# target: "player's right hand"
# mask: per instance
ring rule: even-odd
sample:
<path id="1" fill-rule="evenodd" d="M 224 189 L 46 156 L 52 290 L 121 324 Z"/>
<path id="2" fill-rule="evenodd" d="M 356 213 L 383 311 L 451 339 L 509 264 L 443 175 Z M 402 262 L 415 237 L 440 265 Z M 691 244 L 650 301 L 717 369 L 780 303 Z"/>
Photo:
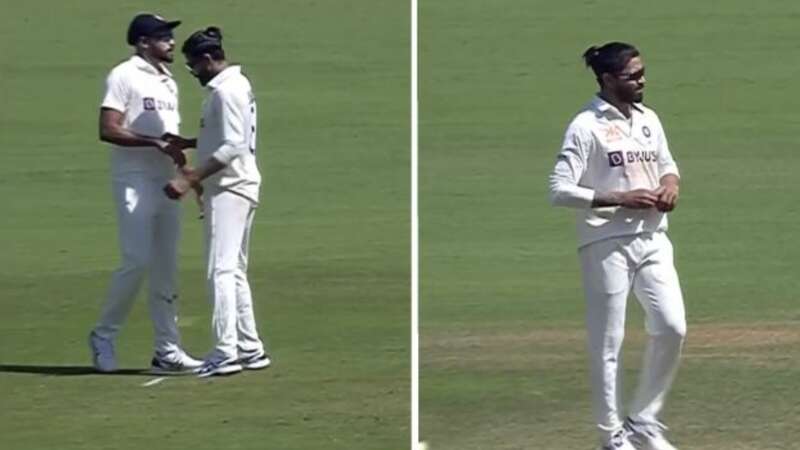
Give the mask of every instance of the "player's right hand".
<path id="1" fill-rule="evenodd" d="M 646 189 L 637 189 L 621 193 L 620 198 L 620 205 L 627 208 L 634 209 L 646 209 L 654 207 L 658 200 L 658 196 L 653 191 Z"/>
<path id="2" fill-rule="evenodd" d="M 196 144 L 196 139 L 188 139 L 181 136 L 170 133 L 165 133 L 161 136 L 161 140 L 162 140 L 177 147 L 182 150 L 189 148 L 193 148 Z"/>

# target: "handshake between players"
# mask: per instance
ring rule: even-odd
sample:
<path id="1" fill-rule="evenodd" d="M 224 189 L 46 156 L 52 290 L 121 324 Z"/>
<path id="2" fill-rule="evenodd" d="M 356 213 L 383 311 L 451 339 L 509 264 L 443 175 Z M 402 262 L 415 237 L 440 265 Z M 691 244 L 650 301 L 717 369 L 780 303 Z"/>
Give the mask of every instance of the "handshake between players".
<path id="1" fill-rule="evenodd" d="M 198 203 L 202 208 L 202 199 L 203 189 L 199 181 L 193 179 L 194 169 L 190 166 L 188 166 L 184 150 L 196 147 L 197 140 L 193 138 L 187 138 L 169 133 L 161 135 L 159 148 L 163 153 L 172 158 L 179 170 L 180 176 L 172 179 L 163 188 L 164 193 L 171 199 L 178 200 L 187 192 L 191 189 L 194 189 L 197 195 Z"/>

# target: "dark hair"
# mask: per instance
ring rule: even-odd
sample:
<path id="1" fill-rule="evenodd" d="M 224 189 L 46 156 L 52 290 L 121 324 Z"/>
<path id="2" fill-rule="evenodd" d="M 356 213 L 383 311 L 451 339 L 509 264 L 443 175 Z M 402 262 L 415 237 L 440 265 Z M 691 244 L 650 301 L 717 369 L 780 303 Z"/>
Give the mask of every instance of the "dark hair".
<path id="1" fill-rule="evenodd" d="M 183 44 L 181 52 L 188 56 L 195 57 L 205 54 L 209 54 L 212 59 L 217 61 L 225 59 L 225 53 L 222 47 L 222 36 L 221 29 L 215 26 L 210 26 L 203 30 L 197 31 L 190 36 Z"/>
<path id="2" fill-rule="evenodd" d="M 602 87 L 602 76 L 604 73 L 617 74 L 623 71 L 625 67 L 631 59 L 640 55 L 639 50 L 630 44 L 619 42 L 612 42 L 604 44 L 600 47 L 592 46 L 587 49 L 583 54 L 583 58 L 587 67 L 592 69 L 598 82 Z"/>

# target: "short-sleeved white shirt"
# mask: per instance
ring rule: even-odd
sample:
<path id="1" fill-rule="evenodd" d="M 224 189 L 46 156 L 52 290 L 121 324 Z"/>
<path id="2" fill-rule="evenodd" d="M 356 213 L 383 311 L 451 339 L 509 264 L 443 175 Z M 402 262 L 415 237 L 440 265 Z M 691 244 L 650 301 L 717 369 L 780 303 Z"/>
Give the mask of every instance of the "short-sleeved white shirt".
<path id="1" fill-rule="evenodd" d="M 637 189 L 657 189 L 663 176 L 670 174 L 678 175 L 678 168 L 670 152 L 662 125 L 655 112 L 641 104 L 633 105 L 630 120 L 612 105 L 597 96 L 579 112 L 569 125 L 554 169 L 549 178 L 550 198 L 553 205 L 577 208 L 577 226 L 579 247 L 607 238 L 638 234 L 644 232 L 665 231 L 667 227 L 667 215 L 653 208 L 640 210 L 617 207 L 591 208 L 595 192 L 627 191 Z"/>
<path id="2" fill-rule="evenodd" d="M 109 108 L 124 113 L 124 127 L 137 134 L 153 137 L 159 137 L 166 133 L 179 134 L 180 120 L 177 85 L 168 70 L 162 66 L 163 73 L 158 70 L 138 55 L 134 55 L 113 68 L 107 78 L 104 96 L 101 104 L 101 108 Z M 172 176 L 175 172 L 173 160 L 154 147 L 125 147 L 112 145 L 112 174 L 117 175 L 134 172 L 143 173 L 159 178 Z"/>
<path id="3" fill-rule="evenodd" d="M 203 181 L 204 188 L 210 193 L 226 190 L 242 196 L 257 204 L 261 177 L 256 162 L 257 111 L 255 98 L 250 82 L 241 72 L 240 66 L 233 65 L 226 68 L 212 79 L 206 86 L 208 92 L 203 104 L 203 111 L 197 145 L 198 156 L 200 164 L 213 157 L 227 166 Z"/>

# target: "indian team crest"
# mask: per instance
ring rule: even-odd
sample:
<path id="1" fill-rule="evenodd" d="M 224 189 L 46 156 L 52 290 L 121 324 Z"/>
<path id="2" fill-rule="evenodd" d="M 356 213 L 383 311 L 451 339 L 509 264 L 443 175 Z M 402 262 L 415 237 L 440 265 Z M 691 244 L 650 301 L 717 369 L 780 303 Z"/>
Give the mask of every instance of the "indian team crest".
<path id="1" fill-rule="evenodd" d="M 650 138 L 651 136 L 651 131 L 648 126 L 644 125 L 643 127 L 642 125 L 642 132 L 645 137 Z"/>

